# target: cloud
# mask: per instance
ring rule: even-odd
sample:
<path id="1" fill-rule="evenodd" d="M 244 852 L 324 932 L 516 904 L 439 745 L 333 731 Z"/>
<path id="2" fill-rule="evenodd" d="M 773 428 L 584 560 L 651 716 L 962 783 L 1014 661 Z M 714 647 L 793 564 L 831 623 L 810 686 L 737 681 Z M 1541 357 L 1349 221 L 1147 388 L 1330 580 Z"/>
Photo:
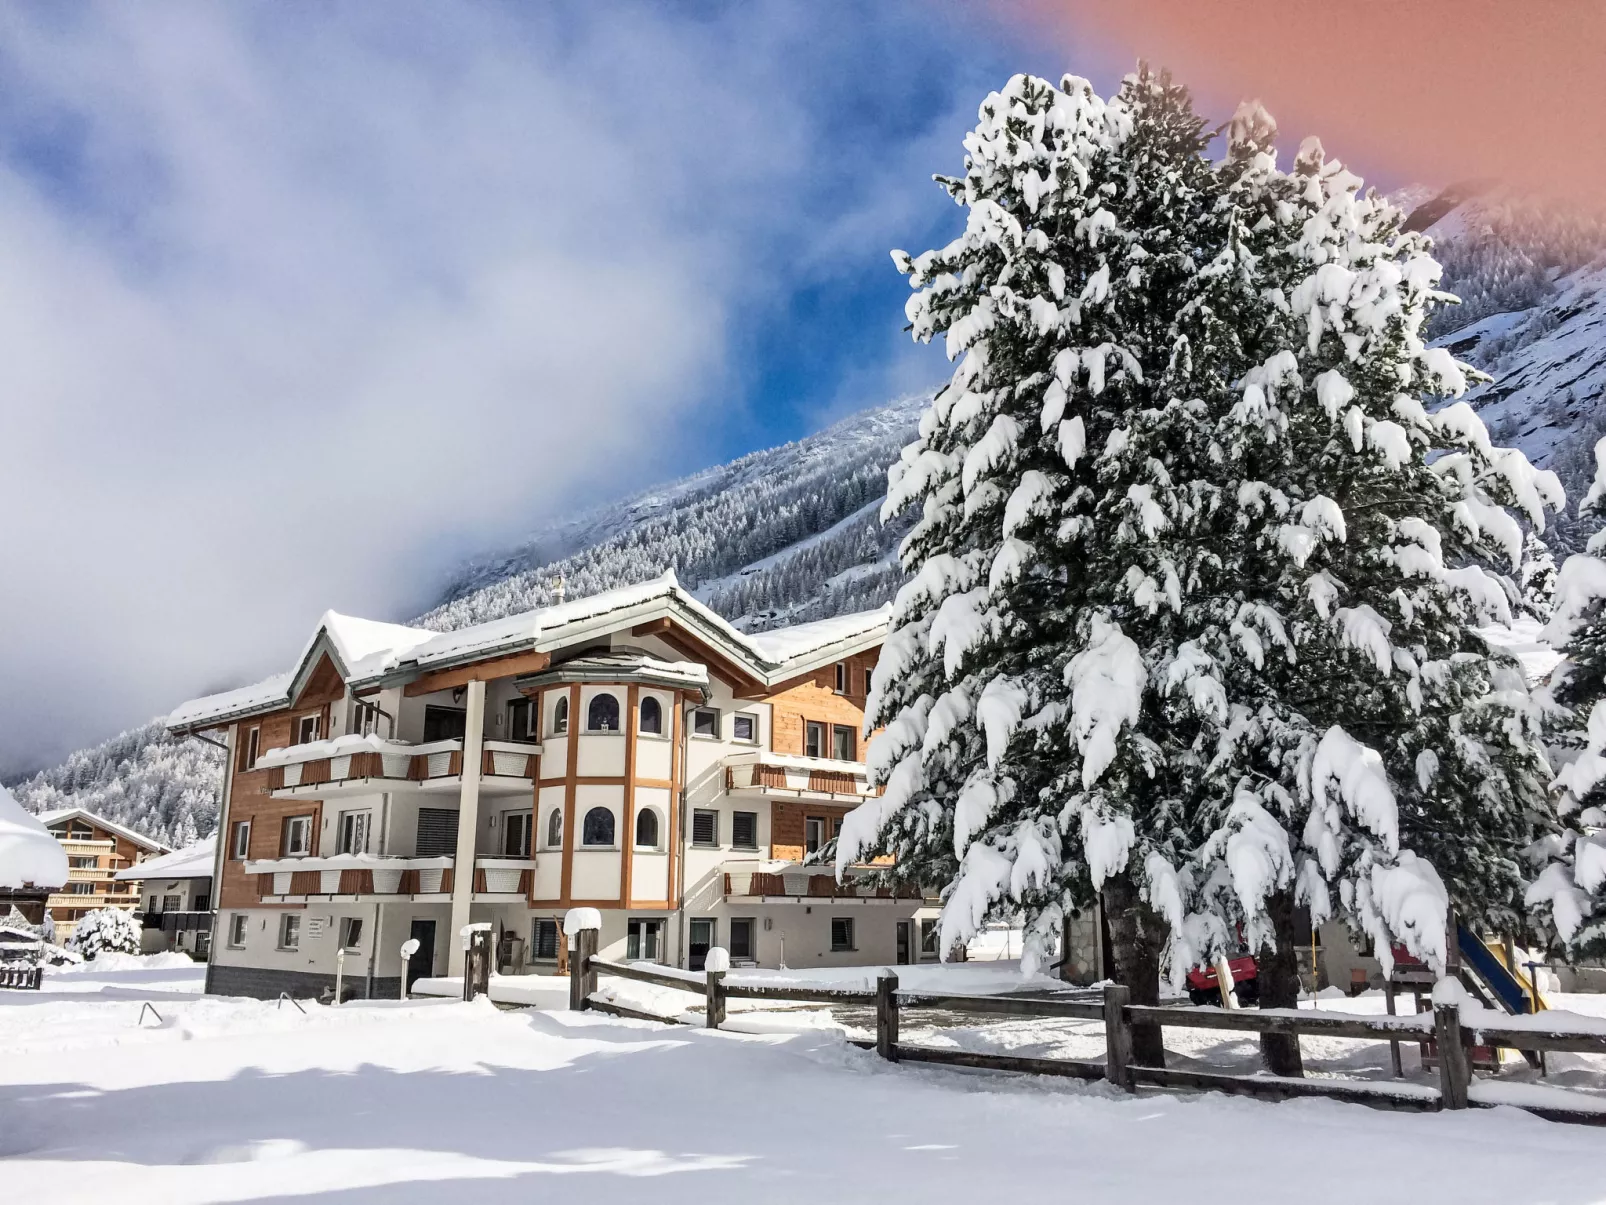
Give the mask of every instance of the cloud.
<path id="1" fill-rule="evenodd" d="M 27 767 L 175 703 L 191 692 L 278 669 L 326 607 L 396 618 L 422 607 L 448 561 L 589 490 L 627 488 L 675 461 L 719 415 L 733 376 L 731 329 L 745 308 L 783 288 L 787 267 L 823 279 L 839 256 L 863 254 L 909 206 L 879 193 L 932 186 L 852 169 L 874 140 L 816 171 L 834 134 L 810 70 L 856 49 L 853 31 L 804 22 L 787 6 L 735 6 L 694 21 L 671 20 L 656 6 L 610 9 L 392 5 L 356 7 L 214 6 L 7 8 L 0 21 L 0 447 L 0 682 L 0 763 Z M 886 220 L 813 227 L 809 218 L 838 206 Z M 946 102 L 913 116 L 916 137 L 947 112 Z M 920 19 L 911 8 L 877 36 Z"/>

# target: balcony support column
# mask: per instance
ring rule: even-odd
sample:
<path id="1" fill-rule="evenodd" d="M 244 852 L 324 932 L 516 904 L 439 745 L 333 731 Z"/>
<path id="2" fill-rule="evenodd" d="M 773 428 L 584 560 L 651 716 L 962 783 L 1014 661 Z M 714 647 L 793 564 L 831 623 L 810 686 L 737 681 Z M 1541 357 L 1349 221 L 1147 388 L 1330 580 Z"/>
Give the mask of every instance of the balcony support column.
<path id="1" fill-rule="evenodd" d="M 459 976 L 465 974 L 465 950 L 457 934 L 469 923 L 475 881 L 475 857 L 478 834 L 479 803 L 484 741 L 485 681 L 476 679 L 468 682 L 460 784 L 460 810 L 453 878 L 450 927 L 447 936 L 449 954 L 448 975 Z"/>

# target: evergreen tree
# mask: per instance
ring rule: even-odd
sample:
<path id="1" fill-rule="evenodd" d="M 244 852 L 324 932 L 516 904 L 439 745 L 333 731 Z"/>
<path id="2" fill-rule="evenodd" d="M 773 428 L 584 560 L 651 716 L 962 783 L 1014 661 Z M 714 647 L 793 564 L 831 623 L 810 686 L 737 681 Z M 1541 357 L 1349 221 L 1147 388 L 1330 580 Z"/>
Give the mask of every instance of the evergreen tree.
<path id="1" fill-rule="evenodd" d="M 1565 654 L 1539 696 L 1549 706 L 1556 760 L 1562 764 L 1554 782 L 1563 829 L 1536 842 L 1532 854 L 1547 863 L 1527 894 L 1527 902 L 1552 924 L 1558 937 L 1577 955 L 1596 957 L 1606 953 L 1606 561 L 1597 556 L 1606 546 L 1606 526 L 1591 536 L 1586 552 L 1573 555 L 1563 563 L 1556 585 L 1554 614 L 1544 636 Z M 1596 476 L 1580 507 L 1581 514 L 1599 516 L 1606 505 L 1606 437 L 1596 443 Z"/>
<path id="2" fill-rule="evenodd" d="M 1519 604 L 1522 611 L 1541 621 L 1548 621 L 1553 609 L 1557 572 L 1555 560 L 1549 547 L 1537 531 L 1530 529 L 1524 539 L 1521 569 L 1518 576 Z"/>

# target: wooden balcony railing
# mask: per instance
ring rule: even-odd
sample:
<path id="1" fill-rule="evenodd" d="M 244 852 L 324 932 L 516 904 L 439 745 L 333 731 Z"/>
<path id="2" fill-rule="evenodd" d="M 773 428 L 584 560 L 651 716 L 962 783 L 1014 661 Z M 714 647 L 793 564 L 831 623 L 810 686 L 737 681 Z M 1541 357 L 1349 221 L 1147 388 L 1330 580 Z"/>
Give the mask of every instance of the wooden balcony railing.
<path id="1" fill-rule="evenodd" d="M 370 779 L 420 782 L 460 776 L 463 768 L 461 742 L 454 748 L 440 748 L 416 754 L 365 752 L 330 758 L 322 758 L 270 767 L 268 771 L 268 789 L 272 791 Z M 540 750 L 511 749 L 504 742 L 489 743 L 482 753 L 481 774 L 486 776 L 534 779 Z"/>
<path id="2" fill-rule="evenodd" d="M 768 896 L 807 899 L 876 899 L 921 900 L 924 894 L 915 884 L 899 884 L 894 887 L 866 885 L 852 882 L 840 884 L 830 875 L 791 875 L 780 873 L 752 873 L 743 896 Z M 733 875 L 727 871 L 724 876 L 724 895 L 733 896 Z M 789 890 L 788 878 L 792 880 L 791 887 L 803 886 L 804 891 Z"/>

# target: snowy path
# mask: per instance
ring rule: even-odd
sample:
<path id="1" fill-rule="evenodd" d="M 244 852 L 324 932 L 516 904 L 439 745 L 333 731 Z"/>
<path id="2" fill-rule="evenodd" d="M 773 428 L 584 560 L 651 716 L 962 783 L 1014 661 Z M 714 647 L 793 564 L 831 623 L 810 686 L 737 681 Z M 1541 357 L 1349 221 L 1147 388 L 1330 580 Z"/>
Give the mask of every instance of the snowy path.
<path id="1" fill-rule="evenodd" d="M 1113 1097 L 1104 1087 L 885 1064 L 828 1034 L 744 1035 L 443 1001 L 310 1008 L 307 1016 L 263 1002 L 204 998 L 151 988 L 167 1023 L 138 1029 L 138 984 L 97 1002 L 87 991 L 0 994 L 0 1172 L 8 1200 L 82 1201 L 338 1201 L 346 1205 L 445 1201 L 530 1202 L 561 1191 L 589 1201 L 789 1202 L 986 1199 L 1243 1202 L 1246 1181 L 1220 1172 L 1230 1158 L 1307 1202 L 1553 1202 L 1570 1205 L 1606 1200 L 1599 1130 L 1550 1124 L 1508 1109 L 1453 1115 L 1393 1115 L 1316 1100 L 1274 1105 L 1228 1098 Z M 83 1030 L 70 1043 L 50 1014 L 75 1017 Z"/>

